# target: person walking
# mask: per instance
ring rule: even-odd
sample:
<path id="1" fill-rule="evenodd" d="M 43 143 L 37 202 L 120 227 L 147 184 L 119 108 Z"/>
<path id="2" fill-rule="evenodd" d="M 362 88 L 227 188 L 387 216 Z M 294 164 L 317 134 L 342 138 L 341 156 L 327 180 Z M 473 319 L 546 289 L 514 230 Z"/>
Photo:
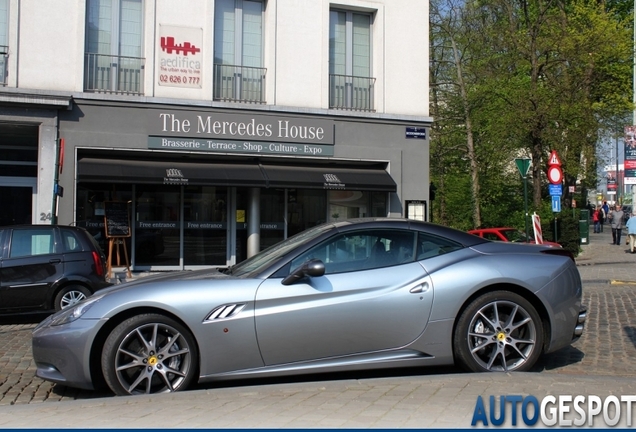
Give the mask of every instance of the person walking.
<path id="1" fill-rule="evenodd" d="M 617 204 L 614 211 L 611 214 L 611 221 L 612 235 L 614 240 L 613 245 L 620 245 L 622 229 L 623 227 L 624 212 L 621 210 L 621 206 Z"/>
<path id="2" fill-rule="evenodd" d="M 603 231 L 603 226 L 607 217 L 607 214 L 604 209 L 603 206 L 599 205 L 598 208 L 599 228 L 599 232 L 602 233 Z"/>
<path id="3" fill-rule="evenodd" d="M 602 210 L 601 211 L 600 207 L 592 211 L 592 218 L 594 229 L 593 233 L 600 233 L 600 227 L 599 214 Z"/>
<path id="4" fill-rule="evenodd" d="M 636 245 L 636 209 L 633 208 L 631 217 L 627 221 L 626 225 L 628 232 L 628 240 L 630 248 L 630 251 L 633 255 Z"/>
<path id="5" fill-rule="evenodd" d="M 601 232 L 603 232 L 603 227 L 604 223 L 608 220 L 609 216 L 609 206 L 607 203 L 607 201 L 604 201 L 602 207 L 601 207 L 603 211 L 603 219 L 601 227 Z"/>

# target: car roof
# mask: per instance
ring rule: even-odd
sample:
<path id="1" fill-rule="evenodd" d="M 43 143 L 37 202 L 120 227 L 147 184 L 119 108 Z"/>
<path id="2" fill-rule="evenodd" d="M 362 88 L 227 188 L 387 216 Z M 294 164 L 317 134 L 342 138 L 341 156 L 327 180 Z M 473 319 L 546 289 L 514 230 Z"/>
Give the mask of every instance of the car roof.
<path id="1" fill-rule="evenodd" d="M 411 229 L 425 232 L 447 238 L 468 247 L 486 242 L 486 240 L 468 233 L 449 227 L 428 222 L 403 218 L 381 217 L 373 217 L 369 218 L 359 218 L 349 219 L 333 223 L 341 232 L 362 228 L 382 228 Z"/>

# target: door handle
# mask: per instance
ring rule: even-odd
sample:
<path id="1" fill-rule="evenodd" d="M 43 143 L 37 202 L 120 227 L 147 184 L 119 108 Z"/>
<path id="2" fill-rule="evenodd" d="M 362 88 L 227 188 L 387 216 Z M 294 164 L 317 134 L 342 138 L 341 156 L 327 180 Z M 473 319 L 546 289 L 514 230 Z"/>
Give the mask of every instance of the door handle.
<path id="1" fill-rule="evenodd" d="M 51 259 L 50 258 L 49 263 L 53 264 L 57 264 L 61 262 L 61 259 Z"/>
<path id="2" fill-rule="evenodd" d="M 410 288 L 410 293 L 417 294 L 425 292 L 429 290 L 429 284 L 426 282 L 425 282 L 421 284 L 411 289 Z"/>

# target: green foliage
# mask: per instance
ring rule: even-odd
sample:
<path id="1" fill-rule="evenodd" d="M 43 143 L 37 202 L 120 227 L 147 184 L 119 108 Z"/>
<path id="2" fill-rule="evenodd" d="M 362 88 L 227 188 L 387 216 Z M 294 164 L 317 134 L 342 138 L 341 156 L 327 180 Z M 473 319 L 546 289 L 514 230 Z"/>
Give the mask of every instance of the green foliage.
<path id="1" fill-rule="evenodd" d="M 541 218 L 543 236 L 544 240 L 555 241 L 561 244 L 563 248 L 573 253 L 576 258 L 580 251 L 580 243 L 581 237 L 579 224 L 579 220 L 581 213 L 579 209 L 565 209 L 562 212 L 545 219 Z"/>
<path id="2" fill-rule="evenodd" d="M 547 168 L 546 159 L 552 149 L 559 152 L 565 177 L 563 203 L 572 199 L 567 186 L 574 185 L 583 192 L 596 187 L 596 143 L 600 131 L 607 128 L 616 131 L 616 119 L 632 109 L 633 42 L 631 5 L 628 1 L 558 0 L 481 0 L 468 2 L 452 0 L 431 0 L 431 76 L 431 114 L 435 120 L 431 133 L 431 180 L 438 188 L 432 211 L 434 221 L 461 229 L 468 229 L 480 226 L 510 226 L 524 229 L 524 186 L 514 164 L 516 157 L 529 157 L 533 160 L 527 186 L 529 213 L 537 211 L 544 222 L 553 218 L 545 173 Z M 568 210 L 559 217 L 565 225 L 563 240 L 574 253 L 578 253 L 578 219 L 568 223 Z M 569 235 L 569 225 L 575 234 Z"/>

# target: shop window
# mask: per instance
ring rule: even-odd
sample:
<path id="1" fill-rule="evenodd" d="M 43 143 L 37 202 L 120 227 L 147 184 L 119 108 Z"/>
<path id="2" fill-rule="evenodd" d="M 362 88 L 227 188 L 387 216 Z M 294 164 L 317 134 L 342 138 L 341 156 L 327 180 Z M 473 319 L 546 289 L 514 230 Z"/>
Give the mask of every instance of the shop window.
<path id="1" fill-rule="evenodd" d="M 95 239 L 104 252 L 108 254 L 108 244 L 105 231 L 105 201 L 115 201 L 132 202 L 132 185 L 115 184 L 110 186 L 94 183 L 79 183 L 77 187 L 75 225 L 85 228 Z M 127 250 L 131 251 L 130 238 L 126 238 Z"/>
<path id="2" fill-rule="evenodd" d="M 336 191 L 329 191 L 328 195 L 329 205 L 329 221 L 336 221 L 354 218 L 369 217 L 387 217 L 387 193 L 381 192 L 351 191 L 344 191 L 338 190 Z"/>

